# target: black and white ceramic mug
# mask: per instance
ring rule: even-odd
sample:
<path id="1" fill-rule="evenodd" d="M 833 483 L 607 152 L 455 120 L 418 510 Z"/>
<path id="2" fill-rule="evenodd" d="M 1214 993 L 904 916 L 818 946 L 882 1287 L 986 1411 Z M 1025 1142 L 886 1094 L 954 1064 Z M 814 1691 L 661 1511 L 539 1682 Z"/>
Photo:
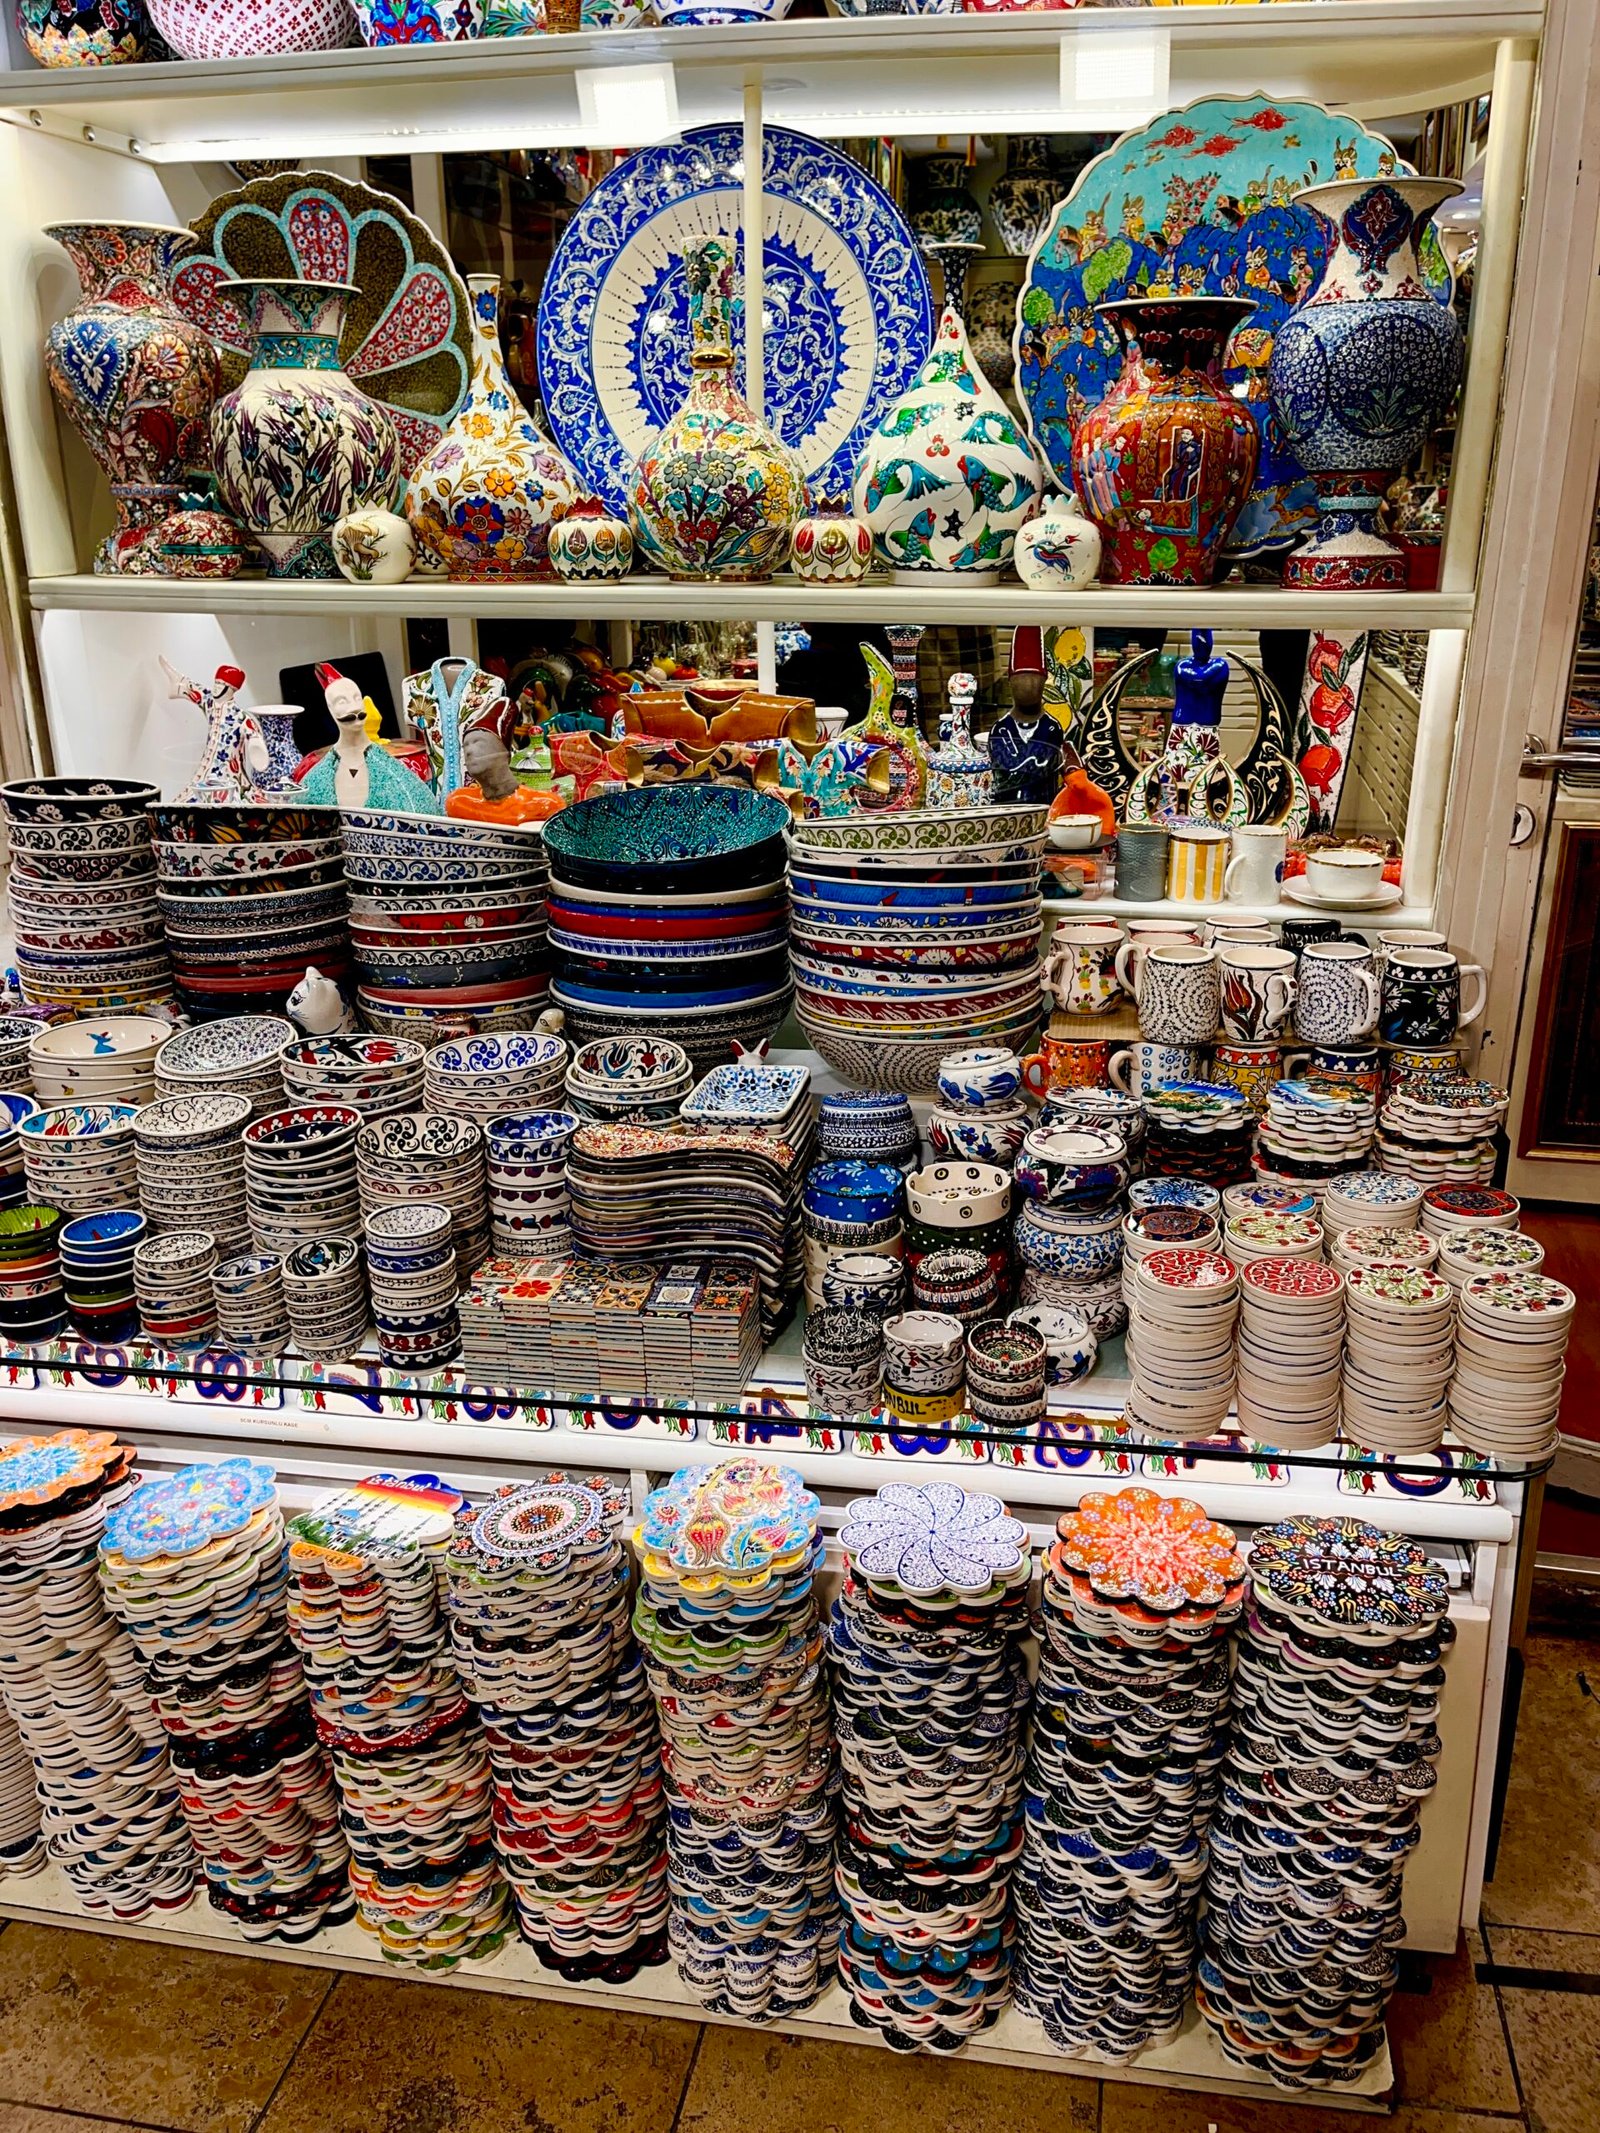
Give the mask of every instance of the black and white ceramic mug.
<path id="1" fill-rule="evenodd" d="M 1409 948 L 1390 951 L 1383 973 L 1379 1034 L 1388 1044 L 1410 1047 L 1443 1045 L 1480 1016 L 1486 1003 L 1487 987 L 1484 970 L 1479 965 L 1462 965 L 1451 951 L 1432 948 Z M 1463 983 L 1473 979 L 1476 995 L 1470 1006 L 1462 1006 Z"/>
<path id="2" fill-rule="evenodd" d="M 1371 1036 L 1377 1025 L 1382 997 L 1374 952 L 1358 938 L 1306 943 L 1299 958 L 1295 1026 L 1298 1037 L 1310 1045 L 1342 1047 Z"/>

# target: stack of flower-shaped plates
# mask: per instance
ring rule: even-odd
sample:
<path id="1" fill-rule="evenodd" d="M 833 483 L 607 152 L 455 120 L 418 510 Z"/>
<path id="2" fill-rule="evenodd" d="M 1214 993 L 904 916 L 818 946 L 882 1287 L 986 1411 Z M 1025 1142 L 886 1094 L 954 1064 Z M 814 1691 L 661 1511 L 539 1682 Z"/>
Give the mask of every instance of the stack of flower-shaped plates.
<path id="1" fill-rule="evenodd" d="M 1510 1101 L 1507 1089 L 1485 1081 L 1464 1080 L 1400 1086 L 1387 1095 L 1381 1110 L 1377 1146 L 1381 1168 L 1426 1184 L 1488 1184 L 1497 1159 L 1497 1137 Z"/>

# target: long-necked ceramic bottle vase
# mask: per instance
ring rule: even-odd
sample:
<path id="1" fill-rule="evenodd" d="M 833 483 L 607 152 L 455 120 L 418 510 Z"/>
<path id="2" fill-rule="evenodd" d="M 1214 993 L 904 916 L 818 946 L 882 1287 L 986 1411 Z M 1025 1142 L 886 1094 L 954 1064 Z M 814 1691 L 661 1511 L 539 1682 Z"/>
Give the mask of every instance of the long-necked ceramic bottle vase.
<path id="1" fill-rule="evenodd" d="M 152 530 L 179 508 L 185 474 L 210 468 L 208 421 L 220 376 L 218 351 L 207 333 L 179 312 L 170 295 L 171 273 L 199 241 L 185 228 L 133 222 L 52 224 L 46 231 L 70 255 L 82 285 L 81 303 L 48 329 L 45 364 L 54 396 L 109 479 L 118 523 L 95 557 L 96 572 L 146 574 L 154 569 L 147 543 Z"/>
<path id="2" fill-rule="evenodd" d="M 1343 180 L 1295 193 L 1295 205 L 1311 209 L 1328 224 L 1333 247 L 1319 288 L 1278 328 L 1268 371 L 1274 409 L 1299 459 L 1318 484 L 1319 521 L 1311 537 L 1285 563 L 1285 583 L 1332 590 L 1403 587 L 1407 581 L 1405 553 L 1377 530 L 1376 515 L 1387 481 L 1418 452 L 1431 425 L 1449 410 L 1460 382 L 1463 334 L 1453 309 L 1428 289 L 1417 250 L 1435 210 L 1462 189 L 1450 179 L 1389 176 L 1374 180 Z"/>
<path id="3" fill-rule="evenodd" d="M 345 309 L 355 289 L 347 283 L 266 279 L 222 281 L 216 292 L 239 303 L 253 336 L 250 367 L 237 388 L 216 403 L 210 423 L 217 484 L 224 501 L 264 551 L 271 576 L 332 578 L 339 575 L 330 539 L 333 526 L 358 508 L 390 508 L 401 484 L 400 441 L 387 413 L 342 371 L 339 344 Z"/>

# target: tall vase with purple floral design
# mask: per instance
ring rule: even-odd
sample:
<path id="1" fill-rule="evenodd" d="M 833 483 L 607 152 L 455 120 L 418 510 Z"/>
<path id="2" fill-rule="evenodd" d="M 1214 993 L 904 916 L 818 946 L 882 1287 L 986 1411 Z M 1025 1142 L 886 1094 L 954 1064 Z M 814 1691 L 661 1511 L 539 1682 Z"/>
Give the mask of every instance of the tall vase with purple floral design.
<path id="1" fill-rule="evenodd" d="M 233 298 L 247 314 L 253 338 L 250 368 L 237 388 L 217 402 L 210 422 L 218 492 L 266 555 L 270 575 L 299 578 L 338 577 L 330 536 L 337 522 L 358 509 L 391 507 L 402 480 L 399 439 L 388 414 L 343 373 L 338 348 L 346 306 L 356 291 L 349 283 L 297 280 L 222 280 L 217 293 Z"/>
<path id="2" fill-rule="evenodd" d="M 82 286 L 83 301 L 48 330 L 45 364 L 54 396 L 109 479 L 118 522 L 94 559 L 97 573 L 152 574 L 152 530 L 179 508 L 185 474 L 211 463 L 207 424 L 218 382 L 219 356 L 208 334 L 177 311 L 170 294 L 171 273 L 197 241 L 189 229 L 131 222 L 53 224 L 46 230 L 71 256 Z"/>
<path id="3" fill-rule="evenodd" d="M 1311 210 L 1330 226 L 1331 252 L 1322 281 L 1306 303 L 1279 325 L 1268 370 L 1274 410 L 1298 458 L 1317 483 L 1319 520 L 1311 539 L 1287 558 L 1284 583 L 1327 590 L 1403 588 L 1407 581 L 1405 553 L 1376 530 L 1376 516 L 1388 479 L 1418 453 L 1429 430 L 1452 405 L 1462 369 L 1462 332 L 1451 304 L 1439 300 L 1425 284 L 1417 249 L 1436 208 L 1462 189 L 1454 180 L 1390 175 L 1381 178 L 1343 180 L 1297 191 L 1293 204 Z"/>

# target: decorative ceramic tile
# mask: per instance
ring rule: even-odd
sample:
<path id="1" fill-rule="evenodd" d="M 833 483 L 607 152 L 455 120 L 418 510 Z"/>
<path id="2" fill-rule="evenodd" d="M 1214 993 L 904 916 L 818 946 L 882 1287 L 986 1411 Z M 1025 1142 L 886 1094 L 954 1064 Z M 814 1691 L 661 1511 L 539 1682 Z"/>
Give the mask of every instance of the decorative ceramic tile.
<path id="1" fill-rule="evenodd" d="M 283 1405 L 282 1364 L 211 1348 L 183 1358 L 184 1370 L 174 1379 L 168 1379 L 169 1396 L 181 1404 L 198 1406 L 212 1411 L 280 1409 Z"/>
<path id="2" fill-rule="evenodd" d="M 352 1416 L 369 1419 L 417 1419 L 421 1413 L 421 1403 L 412 1380 L 377 1363 L 358 1360 L 328 1363 L 317 1360 L 285 1360 L 279 1373 L 289 1381 L 288 1404 L 311 1414 Z"/>
<path id="3" fill-rule="evenodd" d="M 985 1439 L 972 1433 L 976 1425 L 958 1421 L 949 1432 L 895 1430 L 886 1426 L 851 1430 L 849 1448 L 856 1456 L 948 1466 L 988 1462 L 991 1447 Z"/>
<path id="4" fill-rule="evenodd" d="M 1337 1485 L 1340 1494 L 1412 1502 L 1438 1499 L 1446 1496 L 1474 1503 L 1493 1504 L 1499 1500 L 1487 1457 L 1449 1440 L 1433 1451 L 1396 1457 L 1351 1444 L 1344 1448 L 1349 1463 L 1340 1468 Z M 1397 1466 L 1420 1471 L 1397 1472 Z"/>
<path id="5" fill-rule="evenodd" d="M 1257 1530 L 1250 1547 L 1249 1566 L 1253 1582 L 1271 1598 L 1332 1623 L 1403 1629 L 1422 1626 L 1443 1614 L 1448 1603 L 1448 1582 L 1417 1543 L 1357 1519 L 1301 1516 Z"/>

